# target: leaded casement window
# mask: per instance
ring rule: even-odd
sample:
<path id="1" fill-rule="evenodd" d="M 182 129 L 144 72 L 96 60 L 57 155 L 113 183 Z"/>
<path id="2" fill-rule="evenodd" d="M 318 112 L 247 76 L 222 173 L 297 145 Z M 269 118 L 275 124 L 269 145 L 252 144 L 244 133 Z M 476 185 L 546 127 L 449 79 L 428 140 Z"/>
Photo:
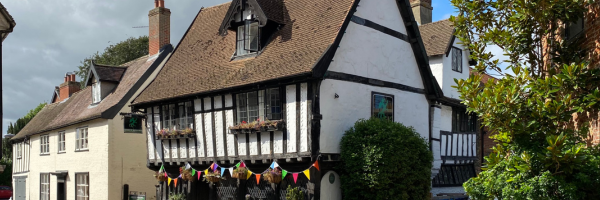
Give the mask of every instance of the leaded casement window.
<path id="1" fill-rule="evenodd" d="M 76 149 L 77 151 L 82 150 L 88 150 L 88 127 L 84 127 L 80 128 L 77 128 L 76 133 Z"/>
<path id="2" fill-rule="evenodd" d="M 455 71 L 462 73 L 462 50 L 455 47 L 452 47 L 452 70 Z"/>
<path id="3" fill-rule="evenodd" d="M 89 173 L 76 173 L 75 177 L 76 179 L 76 200 L 89 200 Z"/>
<path id="4" fill-rule="evenodd" d="M 474 166 L 474 164 L 443 164 L 439 172 L 436 176 L 432 181 L 432 186 L 437 187 L 442 187 L 461 186 L 465 182 L 471 178 L 476 176 Z"/>
<path id="5" fill-rule="evenodd" d="M 237 27 L 237 39 L 236 52 L 236 56 L 240 56 L 256 52 L 259 50 L 259 27 L 257 22 L 251 20 L 243 21 L 243 24 Z"/>
<path id="6" fill-rule="evenodd" d="M 477 117 L 473 114 L 468 114 L 465 108 L 458 108 L 454 107 L 452 111 L 452 132 L 476 132 L 477 130 Z"/>
<path id="7" fill-rule="evenodd" d="M 23 147 L 22 143 L 18 143 L 16 146 L 17 152 L 16 150 L 17 157 L 18 159 L 22 158 L 22 145 Z"/>
<path id="8" fill-rule="evenodd" d="M 100 82 L 95 82 L 97 83 L 92 84 L 92 103 L 99 103 L 101 100 L 101 95 Z"/>
<path id="9" fill-rule="evenodd" d="M 568 40 L 575 38 L 581 34 L 583 32 L 584 28 L 584 19 L 582 18 L 580 18 L 574 22 L 569 22 L 565 23 L 565 38 Z"/>
<path id="10" fill-rule="evenodd" d="M 373 92 L 372 94 L 371 117 L 374 117 L 383 119 L 394 120 L 394 96 L 392 95 L 380 93 Z"/>
<path id="11" fill-rule="evenodd" d="M 41 135 L 40 138 L 40 154 L 49 154 L 49 135 L 47 134 L 45 135 Z"/>
<path id="12" fill-rule="evenodd" d="M 57 143 L 58 149 L 58 153 L 60 153 L 65 152 L 66 148 L 65 136 L 65 132 L 63 131 L 62 131 L 58 133 L 58 145 Z"/>
<path id="13" fill-rule="evenodd" d="M 41 173 L 40 176 L 40 200 L 50 200 L 50 174 L 48 173 Z"/>
<path id="14" fill-rule="evenodd" d="M 162 105 L 161 117 L 162 127 L 169 130 L 183 130 L 189 128 L 194 130 L 194 107 L 193 102 L 190 101 L 186 102 L 179 102 L 181 103 Z"/>
<path id="15" fill-rule="evenodd" d="M 250 92 L 244 93 L 236 94 L 236 99 L 237 123 L 257 121 L 260 120 L 281 120 L 283 116 L 282 115 L 282 109 L 281 94 L 280 88 L 269 88 L 269 89 Z"/>

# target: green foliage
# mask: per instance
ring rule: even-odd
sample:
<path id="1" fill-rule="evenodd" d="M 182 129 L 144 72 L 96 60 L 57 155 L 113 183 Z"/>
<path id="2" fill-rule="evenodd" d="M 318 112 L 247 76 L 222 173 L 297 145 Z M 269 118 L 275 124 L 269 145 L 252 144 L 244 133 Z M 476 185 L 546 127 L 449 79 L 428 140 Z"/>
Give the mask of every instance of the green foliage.
<path id="1" fill-rule="evenodd" d="M 286 200 L 304 200 L 304 194 L 300 189 L 296 187 L 293 188 L 290 186 L 289 185 L 286 191 Z"/>
<path id="2" fill-rule="evenodd" d="M 464 184 L 466 192 L 474 199 L 600 199 L 600 152 L 596 146 L 587 146 L 589 125 L 585 116 L 589 113 L 593 115 L 598 113 L 600 70 L 587 68 L 583 48 L 576 49 L 578 42 L 562 42 L 561 22 L 571 22 L 583 16 L 593 1 L 571 0 L 564 1 L 548 0 L 471 1 L 463 0 L 451 0 L 459 11 L 459 15 L 451 18 L 457 29 L 456 34 L 472 51 L 471 57 L 478 59 L 477 72 L 495 71 L 505 77 L 496 81 L 490 81 L 481 87 L 481 74 L 472 75 L 466 80 L 456 80 L 457 88 L 469 111 L 477 113 L 483 124 L 496 134 L 492 136 L 499 144 L 493 148 L 493 153 L 486 157 L 486 165 L 481 173 Z M 489 50 L 488 45 L 498 45 L 509 59 L 502 61 L 492 58 L 493 54 Z M 577 122 L 573 117 L 578 115 Z"/>
<path id="3" fill-rule="evenodd" d="M 16 120 L 14 124 L 11 122 L 8 127 L 7 133 L 10 134 L 16 135 L 21 129 L 25 127 L 26 124 L 34 118 L 36 114 L 44 108 L 47 104 L 48 103 L 40 103 L 37 107 L 31 110 L 24 116 Z M 11 155 L 13 154 L 9 154 L 7 155 Z M 13 150 L 9 151 L 12 152 L 12 151 Z"/>
<path id="4" fill-rule="evenodd" d="M 111 65 L 116 66 L 123 64 L 148 54 L 149 52 L 148 48 L 149 42 L 148 36 L 141 36 L 138 38 L 131 37 L 124 41 L 109 46 L 105 48 L 104 52 L 100 53 L 96 52 L 96 53 L 83 60 L 78 68 L 79 70 L 75 73 L 80 77 L 82 88 L 86 85 L 83 82 L 87 76 L 92 60 L 96 63 L 107 65 Z"/>
<path id="5" fill-rule="evenodd" d="M 181 193 L 172 193 L 172 191 L 169 195 L 168 199 L 171 200 L 186 200 L 186 198 L 185 194 Z"/>
<path id="6" fill-rule="evenodd" d="M 346 131 L 341 141 L 341 158 L 342 162 L 339 167 L 342 191 L 345 199 L 353 200 L 374 199 L 426 199 L 429 195 L 431 180 L 430 180 L 433 157 L 426 141 L 413 128 L 385 119 L 372 118 L 368 120 L 360 120 L 355 123 L 354 127 Z"/>

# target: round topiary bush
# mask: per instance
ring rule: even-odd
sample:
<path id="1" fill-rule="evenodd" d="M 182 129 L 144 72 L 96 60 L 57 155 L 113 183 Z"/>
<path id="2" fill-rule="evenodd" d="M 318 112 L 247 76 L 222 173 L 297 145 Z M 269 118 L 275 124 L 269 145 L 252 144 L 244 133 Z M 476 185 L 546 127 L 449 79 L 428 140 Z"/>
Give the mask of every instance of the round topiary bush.
<path id="1" fill-rule="evenodd" d="M 356 122 L 353 128 L 346 131 L 341 142 L 341 163 L 339 167 L 343 199 L 355 200 L 376 199 L 428 199 L 431 183 L 431 172 L 433 157 L 427 142 L 411 127 L 407 127 L 399 123 L 384 119 L 372 118 L 368 120 L 362 119 Z"/>

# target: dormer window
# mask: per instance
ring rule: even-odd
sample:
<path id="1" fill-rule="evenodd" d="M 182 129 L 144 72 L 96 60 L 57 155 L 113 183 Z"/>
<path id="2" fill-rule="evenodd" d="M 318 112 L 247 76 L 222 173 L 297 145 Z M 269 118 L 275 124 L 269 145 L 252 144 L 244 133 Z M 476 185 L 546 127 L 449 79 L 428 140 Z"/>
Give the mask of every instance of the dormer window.
<path id="1" fill-rule="evenodd" d="M 243 22 L 243 25 L 238 26 L 237 31 L 237 37 L 236 56 L 240 56 L 256 52 L 259 50 L 259 27 L 258 22 L 254 22 L 249 20 Z"/>
<path id="2" fill-rule="evenodd" d="M 101 86 L 100 82 L 96 82 L 92 84 L 92 103 L 99 103 L 101 100 L 101 91 L 100 86 Z"/>

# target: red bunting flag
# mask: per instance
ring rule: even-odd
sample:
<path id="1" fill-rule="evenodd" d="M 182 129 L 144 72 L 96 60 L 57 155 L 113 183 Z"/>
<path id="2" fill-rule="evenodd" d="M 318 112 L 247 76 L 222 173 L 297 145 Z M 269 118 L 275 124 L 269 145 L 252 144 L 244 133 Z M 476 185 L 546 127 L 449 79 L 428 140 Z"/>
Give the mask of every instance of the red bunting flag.
<path id="1" fill-rule="evenodd" d="M 320 171 L 318 161 L 317 161 L 311 166 L 313 166 L 318 170 Z"/>
<path id="2" fill-rule="evenodd" d="M 293 174 L 294 183 L 298 182 L 297 181 L 298 175 L 298 173 L 293 173 L 292 176 Z"/>
<path id="3" fill-rule="evenodd" d="M 240 167 L 246 167 L 245 163 L 243 162 L 241 162 Z"/>
<path id="4" fill-rule="evenodd" d="M 202 172 L 200 171 L 198 171 L 197 174 L 197 180 L 201 179 L 200 178 L 200 176 Z"/>
<path id="5" fill-rule="evenodd" d="M 261 174 L 255 174 L 256 179 L 257 183 L 258 186 L 259 183 Z"/>

